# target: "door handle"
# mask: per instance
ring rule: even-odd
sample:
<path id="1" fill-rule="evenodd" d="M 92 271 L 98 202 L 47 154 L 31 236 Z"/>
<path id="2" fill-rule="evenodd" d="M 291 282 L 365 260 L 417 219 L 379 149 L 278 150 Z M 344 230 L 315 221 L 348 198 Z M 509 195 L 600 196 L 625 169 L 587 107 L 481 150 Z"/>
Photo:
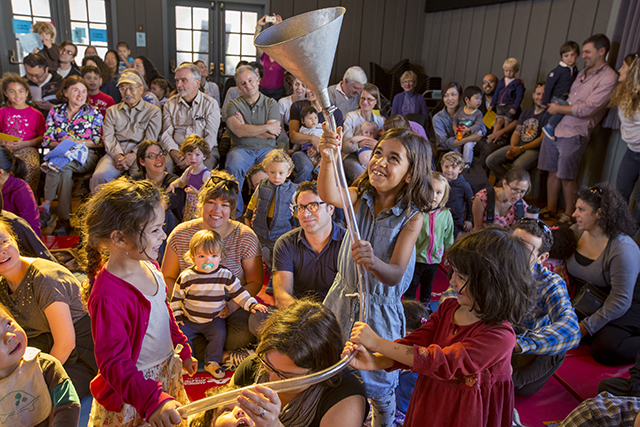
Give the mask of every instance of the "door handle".
<path id="1" fill-rule="evenodd" d="M 9 60 L 11 64 L 12 64 L 18 65 L 22 63 L 17 59 L 16 51 L 14 50 L 9 50 Z"/>
<path id="2" fill-rule="evenodd" d="M 170 60 L 169 62 L 170 68 L 170 72 L 171 74 L 175 74 L 176 65 L 176 61 L 174 60 Z"/>
<path id="3" fill-rule="evenodd" d="M 221 77 L 224 75 L 224 64 L 222 61 L 219 65 L 219 73 Z"/>

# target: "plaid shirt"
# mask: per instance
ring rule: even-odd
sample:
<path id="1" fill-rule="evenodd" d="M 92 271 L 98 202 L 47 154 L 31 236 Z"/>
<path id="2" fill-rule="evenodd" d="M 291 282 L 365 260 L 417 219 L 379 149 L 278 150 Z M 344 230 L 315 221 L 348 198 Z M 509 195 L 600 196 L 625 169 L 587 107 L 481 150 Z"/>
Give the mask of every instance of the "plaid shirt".
<path id="1" fill-rule="evenodd" d="M 537 303 L 533 310 L 520 325 L 512 325 L 517 336 L 516 341 L 522 349 L 521 353 L 526 354 L 551 355 L 559 354 L 574 348 L 579 344 L 580 336 L 578 321 L 570 301 L 564 280 L 558 275 L 551 272 L 546 268 L 536 263 L 533 274 L 539 285 Z M 450 286 L 442 296 L 441 301 L 447 298 L 456 297 L 455 290 Z"/>
<path id="2" fill-rule="evenodd" d="M 640 398 L 630 397 L 620 397 L 612 395 L 607 392 L 602 392 L 596 397 L 585 400 L 560 423 L 558 427 L 634 427 L 634 421 L 640 410 Z"/>

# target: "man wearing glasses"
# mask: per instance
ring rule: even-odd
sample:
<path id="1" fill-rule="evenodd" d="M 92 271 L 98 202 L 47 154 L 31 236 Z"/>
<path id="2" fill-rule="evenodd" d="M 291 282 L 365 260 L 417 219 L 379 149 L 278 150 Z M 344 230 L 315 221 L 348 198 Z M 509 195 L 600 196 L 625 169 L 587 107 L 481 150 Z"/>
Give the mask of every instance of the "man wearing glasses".
<path id="1" fill-rule="evenodd" d="M 318 195 L 316 184 L 308 181 L 300 184 L 296 193 L 294 210 L 300 223 L 299 227 L 284 234 L 275 243 L 273 254 L 273 283 L 275 303 L 278 308 L 283 308 L 290 305 L 303 295 L 311 293 L 321 298 L 325 297 L 333 282 L 337 269 L 338 252 L 346 230 L 333 221 L 332 216 L 334 211 L 334 207 L 323 202 Z"/>
<path id="2" fill-rule="evenodd" d="M 46 117 L 54 104 L 60 103 L 56 96 L 62 84 L 62 78 L 55 72 L 51 73 L 48 68 L 47 61 L 41 54 L 30 54 L 22 60 L 25 68 L 25 76 L 28 80 L 32 97 L 39 111 Z"/>
<path id="3" fill-rule="evenodd" d="M 577 318 L 571 304 L 565 282 L 561 277 L 541 265 L 548 258 L 553 242 L 552 230 L 542 221 L 537 219 L 523 219 L 513 225 L 512 234 L 527 243 L 531 249 L 531 265 L 534 278 L 537 283 L 537 298 L 532 309 L 519 324 L 512 325 L 516 334 L 516 345 L 512 357 L 513 379 L 516 395 L 530 395 L 540 390 L 548 380 L 563 363 L 567 351 L 578 346 L 581 337 Z"/>
<path id="4" fill-rule="evenodd" d="M 203 162 L 208 169 L 215 169 L 220 157 L 217 146 L 217 134 L 220 122 L 220 110 L 218 102 L 200 90 L 201 76 L 199 68 L 191 63 L 183 63 L 176 69 L 175 76 L 177 94 L 167 100 L 163 108 L 163 126 L 164 130 L 161 136 L 161 142 L 165 149 L 170 155 L 167 159 L 167 172 L 173 172 L 174 168 L 183 170 L 189 166 L 185 159 L 179 152 L 182 143 L 186 137 L 194 134 L 204 139 L 210 149 L 210 157 Z"/>
<path id="5" fill-rule="evenodd" d="M 77 54 L 77 48 L 75 44 L 70 41 L 64 41 L 59 45 L 60 54 L 59 61 L 58 59 L 59 64 L 57 72 L 63 79 L 70 76 L 76 75 L 80 76 L 81 74 L 79 70 L 74 66 L 73 62 Z"/>
<path id="6" fill-rule="evenodd" d="M 131 174 L 137 172 L 136 151 L 139 143 L 148 140 L 157 141 L 162 127 L 162 114 L 159 108 L 143 100 L 144 86 L 141 76 L 136 70 L 126 69 L 121 75 L 118 81 L 118 85 L 123 101 L 107 109 L 103 127 L 103 142 L 107 152 L 100 160 L 90 181 L 91 191 L 95 193 L 98 186 L 111 181 L 127 170 Z"/>

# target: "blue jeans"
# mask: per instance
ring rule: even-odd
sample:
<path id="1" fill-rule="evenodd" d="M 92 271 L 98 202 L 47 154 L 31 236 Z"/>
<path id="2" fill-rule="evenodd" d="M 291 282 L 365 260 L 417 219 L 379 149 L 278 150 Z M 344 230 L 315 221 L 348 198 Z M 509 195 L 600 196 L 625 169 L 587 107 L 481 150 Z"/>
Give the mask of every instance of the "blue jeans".
<path id="1" fill-rule="evenodd" d="M 627 203 L 629 202 L 635 184 L 640 176 L 640 153 L 632 151 L 628 148 L 627 148 L 620 165 L 618 171 L 616 186 Z M 640 182 L 635 190 L 635 206 L 632 214 L 637 223 L 640 224 Z"/>
<path id="2" fill-rule="evenodd" d="M 228 152 L 226 162 L 226 170 L 237 179 L 240 189 L 242 189 L 245 176 L 249 169 L 254 165 L 263 161 L 265 157 L 274 148 L 254 149 L 233 148 Z M 242 197 L 238 197 L 238 200 L 236 212 L 236 218 L 241 218 L 244 208 Z"/>
<path id="3" fill-rule="evenodd" d="M 295 166 L 296 175 L 293 180 L 294 183 L 301 183 L 307 181 L 311 181 L 313 178 L 313 174 L 314 166 L 312 162 L 308 156 L 305 151 L 298 151 L 292 154 L 291 158 Z"/>
<path id="4" fill-rule="evenodd" d="M 555 114 L 550 117 L 548 121 L 547 125 L 555 129 L 555 128 L 564 116 L 563 114 Z M 550 102 L 551 103 L 557 102 L 559 105 L 563 105 L 564 106 L 569 105 L 569 104 L 564 98 L 558 97 L 553 97 Z"/>
<path id="5" fill-rule="evenodd" d="M 192 322 L 185 318 L 183 321 L 185 323 L 179 327 L 187 338 L 188 342 L 192 349 L 194 348 L 193 343 L 193 339 L 199 334 L 203 335 L 207 343 L 204 355 L 204 362 L 215 362 L 219 364 L 222 362 L 223 349 L 226 336 L 226 321 L 222 318 L 213 318 L 209 323 L 200 324 Z"/>

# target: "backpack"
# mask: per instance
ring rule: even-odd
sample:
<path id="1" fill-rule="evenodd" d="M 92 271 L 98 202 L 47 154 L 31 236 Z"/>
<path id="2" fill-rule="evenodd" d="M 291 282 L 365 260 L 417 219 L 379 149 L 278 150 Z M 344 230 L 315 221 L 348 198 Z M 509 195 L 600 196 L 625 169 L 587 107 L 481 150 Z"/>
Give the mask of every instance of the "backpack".
<path id="1" fill-rule="evenodd" d="M 487 193 L 486 220 L 485 225 L 489 226 L 494 224 L 495 216 L 495 187 L 491 186 L 486 187 Z M 519 199 L 515 204 L 516 208 L 516 221 L 524 218 L 525 214 L 523 200 Z"/>

